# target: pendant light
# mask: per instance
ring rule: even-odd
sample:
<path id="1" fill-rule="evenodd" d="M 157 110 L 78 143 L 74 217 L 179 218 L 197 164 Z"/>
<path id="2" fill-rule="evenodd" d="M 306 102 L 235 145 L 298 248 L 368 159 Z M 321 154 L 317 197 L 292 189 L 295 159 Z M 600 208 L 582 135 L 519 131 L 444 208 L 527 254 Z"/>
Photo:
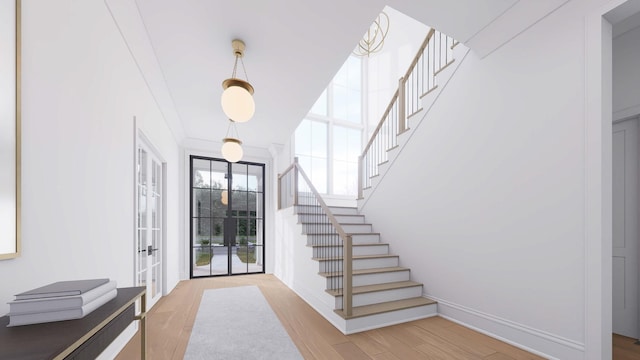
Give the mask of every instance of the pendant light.
<path id="1" fill-rule="evenodd" d="M 233 120 L 229 119 L 230 123 L 228 128 L 226 137 L 222 139 L 223 143 L 221 150 L 221 152 L 225 160 L 233 163 L 237 162 L 241 160 L 243 155 L 242 142 L 238 138 L 237 130 L 235 124 Z M 234 131 L 236 137 L 230 136 L 230 132 L 232 136 Z"/>
<path id="2" fill-rule="evenodd" d="M 228 205 L 228 192 L 227 190 L 223 190 L 221 193 L 221 203 L 224 205 Z"/>
<path id="3" fill-rule="evenodd" d="M 254 88 L 248 81 L 248 79 L 242 58 L 246 47 L 244 42 L 236 39 L 232 41 L 232 46 L 235 57 L 235 62 L 231 78 L 224 80 L 222 86 L 224 90 L 221 99 L 221 103 L 223 111 L 227 117 L 238 123 L 242 123 L 251 119 L 255 112 L 255 103 L 253 98 Z M 238 62 L 239 59 L 247 80 L 242 80 L 236 77 Z"/>

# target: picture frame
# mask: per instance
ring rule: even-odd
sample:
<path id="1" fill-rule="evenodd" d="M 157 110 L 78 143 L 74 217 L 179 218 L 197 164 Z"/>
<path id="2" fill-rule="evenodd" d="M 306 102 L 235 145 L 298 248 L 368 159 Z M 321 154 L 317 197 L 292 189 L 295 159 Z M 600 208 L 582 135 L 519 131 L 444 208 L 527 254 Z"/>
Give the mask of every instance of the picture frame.
<path id="1" fill-rule="evenodd" d="M 12 259 L 21 255 L 21 233 L 20 229 L 21 197 L 21 98 L 21 0 L 0 0 L 0 260 Z"/>

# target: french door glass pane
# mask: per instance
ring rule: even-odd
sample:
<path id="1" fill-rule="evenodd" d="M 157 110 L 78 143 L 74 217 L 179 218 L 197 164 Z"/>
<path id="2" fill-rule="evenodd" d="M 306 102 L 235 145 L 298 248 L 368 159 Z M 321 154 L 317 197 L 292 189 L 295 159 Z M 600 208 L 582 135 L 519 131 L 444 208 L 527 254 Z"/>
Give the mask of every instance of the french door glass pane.
<path id="1" fill-rule="evenodd" d="M 256 265 L 254 245 L 257 241 L 258 231 L 262 236 L 263 230 L 257 230 L 256 217 L 263 214 L 264 166 L 244 163 L 229 163 L 225 161 L 192 157 L 191 223 L 192 261 L 192 277 L 235 274 L 264 271 L 262 263 Z"/>
<path id="2" fill-rule="evenodd" d="M 136 187 L 137 197 L 136 222 L 137 230 L 135 243 L 136 247 L 136 275 L 135 280 L 137 286 L 147 286 L 147 306 L 151 306 L 159 297 L 162 293 L 162 251 L 163 205 L 162 201 L 163 187 L 163 165 L 154 153 L 148 150 L 147 146 L 142 141 L 137 150 L 136 173 Z"/>

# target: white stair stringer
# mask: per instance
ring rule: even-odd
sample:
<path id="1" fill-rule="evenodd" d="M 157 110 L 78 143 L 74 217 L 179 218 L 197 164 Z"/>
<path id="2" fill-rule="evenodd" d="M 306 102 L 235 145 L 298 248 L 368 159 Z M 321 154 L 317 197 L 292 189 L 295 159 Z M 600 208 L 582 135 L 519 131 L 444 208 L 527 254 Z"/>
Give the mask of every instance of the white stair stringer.
<path id="1" fill-rule="evenodd" d="M 408 129 L 404 132 L 397 135 L 397 146 L 387 151 L 387 159 L 379 164 L 378 169 L 378 174 L 370 178 L 370 184 L 367 188 L 363 189 L 363 197 L 357 200 L 358 205 L 358 209 L 363 209 L 371 193 L 373 193 L 379 183 L 383 180 L 386 173 L 393 164 L 401 152 L 404 147 L 410 140 L 415 130 L 419 127 L 423 120 L 428 119 L 428 114 L 431 108 L 439 96 L 446 88 L 449 81 L 455 73 L 457 69 L 464 60 L 470 50 L 459 42 L 453 49 L 453 62 L 435 75 L 437 87 L 433 90 L 425 95 L 421 100 L 423 110 L 408 119 L 407 122 Z"/>
<path id="2" fill-rule="evenodd" d="M 342 313 L 342 273 L 335 273 L 342 268 L 342 241 L 336 234 L 304 233 L 305 228 L 309 228 L 306 220 L 314 221 L 314 217 L 306 216 L 311 207 L 298 206 L 294 210 L 284 209 L 279 212 L 288 218 L 292 240 L 293 275 L 289 286 L 310 305 L 344 334 L 354 333 L 437 315 L 437 303 L 423 296 L 423 285 L 410 281 L 410 269 L 399 266 L 399 256 L 389 253 L 388 244 L 380 242 L 380 234 L 374 233 L 372 224 L 367 232 L 362 232 L 352 235 L 353 241 L 353 315 L 345 319 Z M 358 215 L 356 208 L 335 208 L 337 212 L 352 216 Z M 328 289 L 331 283 L 330 279 L 338 280 L 332 284 L 336 289 Z M 349 221 L 354 219 L 350 217 L 341 220 Z M 329 248 L 338 252 L 330 252 Z M 327 273 L 328 269 L 334 272 Z"/>

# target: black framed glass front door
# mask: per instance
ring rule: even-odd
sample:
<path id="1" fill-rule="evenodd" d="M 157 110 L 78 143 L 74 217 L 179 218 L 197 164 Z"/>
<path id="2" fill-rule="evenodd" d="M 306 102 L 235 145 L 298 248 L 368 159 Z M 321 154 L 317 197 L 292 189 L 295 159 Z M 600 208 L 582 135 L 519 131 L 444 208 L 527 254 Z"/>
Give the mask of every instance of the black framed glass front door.
<path id="1" fill-rule="evenodd" d="M 264 164 L 244 162 L 230 163 L 221 159 L 191 156 L 190 161 L 191 177 L 190 181 L 191 193 L 190 214 L 191 277 L 201 277 L 255 273 L 264 273 L 264 198 Z"/>

